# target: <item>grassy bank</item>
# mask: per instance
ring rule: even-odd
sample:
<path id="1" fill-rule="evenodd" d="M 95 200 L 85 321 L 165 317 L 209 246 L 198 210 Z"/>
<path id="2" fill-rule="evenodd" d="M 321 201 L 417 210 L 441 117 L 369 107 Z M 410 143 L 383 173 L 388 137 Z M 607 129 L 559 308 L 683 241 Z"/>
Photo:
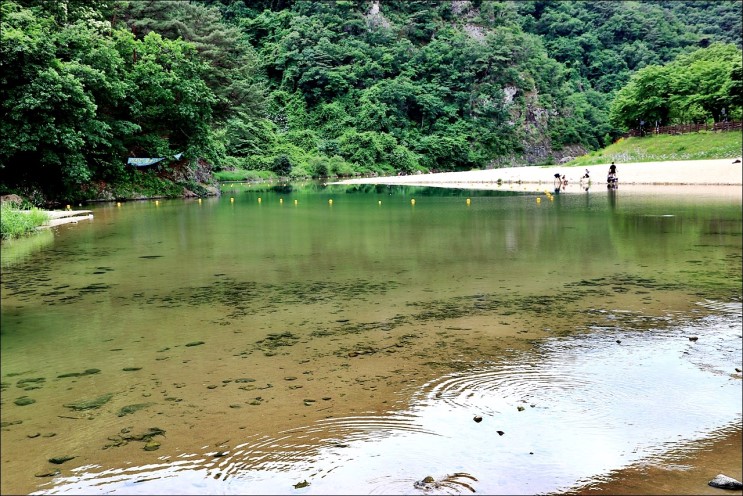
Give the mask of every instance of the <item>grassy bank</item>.
<path id="1" fill-rule="evenodd" d="M 14 204 L 10 203 L 2 203 L 0 210 L 0 235 L 3 240 L 17 238 L 34 232 L 36 228 L 48 222 L 49 218 L 48 214 L 36 208 L 32 208 L 29 210 L 20 210 L 16 209 Z"/>
<path id="2" fill-rule="evenodd" d="M 624 163 L 637 162 L 656 162 L 690 160 L 702 160 L 732 158 L 740 157 L 743 144 L 743 134 L 739 131 L 727 132 L 702 132 L 677 135 L 660 135 L 636 138 L 621 139 L 606 148 L 592 152 L 571 161 L 568 165 L 582 166 L 603 164 L 607 164 L 612 161 Z"/>
<path id="3" fill-rule="evenodd" d="M 218 171 L 213 173 L 216 180 L 221 182 L 230 181 L 265 181 L 279 178 L 275 173 L 269 171 L 247 170 L 235 170 L 233 171 Z"/>

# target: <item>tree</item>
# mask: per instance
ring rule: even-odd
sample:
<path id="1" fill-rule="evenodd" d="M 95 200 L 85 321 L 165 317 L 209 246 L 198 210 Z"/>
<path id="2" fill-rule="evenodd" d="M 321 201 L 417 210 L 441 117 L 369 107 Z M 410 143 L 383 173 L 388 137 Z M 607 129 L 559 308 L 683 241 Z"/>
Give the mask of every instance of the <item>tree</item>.
<path id="1" fill-rule="evenodd" d="M 628 84 L 618 92 L 611 106 L 610 119 L 614 125 L 625 128 L 635 128 L 640 122 L 666 124 L 674 122 L 703 121 L 709 119 L 719 121 L 722 117 L 722 109 L 725 108 L 728 115 L 740 113 L 740 96 L 734 90 L 740 87 L 735 78 L 738 77 L 742 52 L 733 45 L 716 44 L 679 57 L 671 63 L 664 66 L 650 66 L 642 69 L 633 75 Z"/>
<path id="2" fill-rule="evenodd" d="M 674 76 L 672 80 L 672 91 L 676 97 L 674 101 L 678 109 L 682 113 L 696 107 L 702 110 L 706 117 L 710 117 L 716 122 L 722 119 L 722 108 L 732 109 L 736 107 L 735 101 L 738 96 L 730 93 L 736 64 L 740 64 L 742 52 L 734 46 L 729 44 L 713 44 L 707 48 L 698 50 L 689 54 L 678 57 L 669 67 Z"/>
<path id="3" fill-rule="evenodd" d="M 58 29 L 53 19 L 40 10 L 25 9 L 12 2 L 2 3 L 2 17 L 0 65 L 14 70 L 3 70 L 3 119 L 0 123 L 0 167 L 9 181 L 64 194 L 90 181 L 95 171 L 110 165 L 117 150 L 113 133 L 133 129 L 131 123 L 103 113 L 98 102 L 110 108 L 122 101 L 127 85 L 119 79 L 123 62 L 109 37 L 95 27 L 81 21 Z"/>
<path id="4" fill-rule="evenodd" d="M 238 28 L 224 22 L 219 9 L 194 2 L 171 1 L 159 2 L 124 1 L 116 3 L 116 15 L 139 40 L 143 40 L 149 33 L 156 33 L 165 39 L 175 41 L 180 39 L 193 45 L 202 61 L 209 65 L 209 69 L 202 74 L 202 78 L 217 98 L 214 113 L 217 120 L 224 120 L 238 113 L 253 118 L 263 114 L 264 90 L 257 77 L 258 65 L 256 53 Z"/>

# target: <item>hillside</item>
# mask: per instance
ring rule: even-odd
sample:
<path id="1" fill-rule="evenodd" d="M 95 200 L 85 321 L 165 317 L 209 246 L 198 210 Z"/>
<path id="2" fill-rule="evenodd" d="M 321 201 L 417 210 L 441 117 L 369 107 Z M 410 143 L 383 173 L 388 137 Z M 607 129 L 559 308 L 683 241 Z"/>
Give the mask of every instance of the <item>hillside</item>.
<path id="1" fill-rule="evenodd" d="M 230 0 L 195 2 L 140 2 L 72 0 L 53 2 L 26 0 L 3 2 L 1 66 L 15 70 L 2 72 L 3 112 L 0 131 L 0 193 L 19 193 L 35 202 L 62 201 L 206 191 L 210 171 L 258 171 L 292 178 L 404 173 L 543 164 L 590 152 L 613 142 L 626 130 L 609 119 L 610 108 L 637 111 L 643 100 L 633 75 L 680 59 L 707 62 L 694 52 L 725 43 L 740 51 L 742 3 L 728 0 L 714 2 L 642 1 L 637 2 L 357 0 L 352 1 Z M 684 95 L 682 110 L 649 109 L 667 120 L 710 119 L 721 109 L 708 110 L 705 105 L 724 105 L 729 118 L 739 118 L 741 101 L 731 99 L 741 84 L 740 70 L 718 62 L 714 80 L 706 82 L 702 64 L 694 67 L 695 86 L 675 84 Z M 145 171 L 125 165 L 128 157 L 165 157 L 161 164 Z M 651 72 L 645 80 L 670 77 L 670 70 Z M 612 107 L 615 95 L 626 87 L 621 106 Z M 696 98 L 695 90 L 711 91 L 706 100 Z"/>

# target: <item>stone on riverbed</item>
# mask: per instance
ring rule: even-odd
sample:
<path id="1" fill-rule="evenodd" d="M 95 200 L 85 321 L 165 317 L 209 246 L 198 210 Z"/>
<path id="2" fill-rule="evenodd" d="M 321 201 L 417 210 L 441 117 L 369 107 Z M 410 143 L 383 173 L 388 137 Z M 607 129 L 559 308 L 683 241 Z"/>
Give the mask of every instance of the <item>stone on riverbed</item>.
<path id="1" fill-rule="evenodd" d="M 41 472 L 34 474 L 36 478 L 37 477 L 53 477 L 60 474 L 62 472 L 58 469 L 53 469 L 47 471 Z"/>
<path id="2" fill-rule="evenodd" d="M 154 403 L 141 403 L 137 404 L 127 405 L 120 409 L 117 415 L 118 417 L 122 417 L 126 415 L 134 413 L 139 410 L 146 408 L 152 405 Z"/>
<path id="3" fill-rule="evenodd" d="M 84 400 L 73 403 L 64 404 L 65 407 L 70 408 L 76 411 L 79 411 L 91 409 L 96 409 L 100 407 L 107 402 L 113 397 L 113 393 L 108 393 L 91 400 Z"/>
<path id="4" fill-rule="evenodd" d="M 713 480 L 709 481 L 708 485 L 719 488 L 724 489 L 728 489 L 739 490 L 743 489 L 743 483 L 735 479 L 730 477 L 723 474 L 718 474 Z"/>
<path id="5" fill-rule="evenodd" d="M 33 399 L 26 396 L 22 396 L 13 401 L 15 402 L 14 403 L 19 406 L 24 406 L 32 404 L 36 402 L 37 401 Z"/>

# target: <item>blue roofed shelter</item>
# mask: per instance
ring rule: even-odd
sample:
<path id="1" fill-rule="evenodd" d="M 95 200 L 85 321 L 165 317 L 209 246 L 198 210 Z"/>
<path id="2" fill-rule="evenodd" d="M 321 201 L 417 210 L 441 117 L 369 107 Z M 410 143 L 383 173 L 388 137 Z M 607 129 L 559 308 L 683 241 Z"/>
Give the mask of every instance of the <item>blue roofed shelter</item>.
<path id="1" fill-rule="evenodd" d="M 137 158 L 131 157 L 127 159 L 127 164 L 136 167 L 146 167 L 157 164 L 161 162 L 166 159 L 166 157 L 144 158 Z M 184 153 L 178 153 L 172 157 L 176 160 L 180 160 Z"/>

